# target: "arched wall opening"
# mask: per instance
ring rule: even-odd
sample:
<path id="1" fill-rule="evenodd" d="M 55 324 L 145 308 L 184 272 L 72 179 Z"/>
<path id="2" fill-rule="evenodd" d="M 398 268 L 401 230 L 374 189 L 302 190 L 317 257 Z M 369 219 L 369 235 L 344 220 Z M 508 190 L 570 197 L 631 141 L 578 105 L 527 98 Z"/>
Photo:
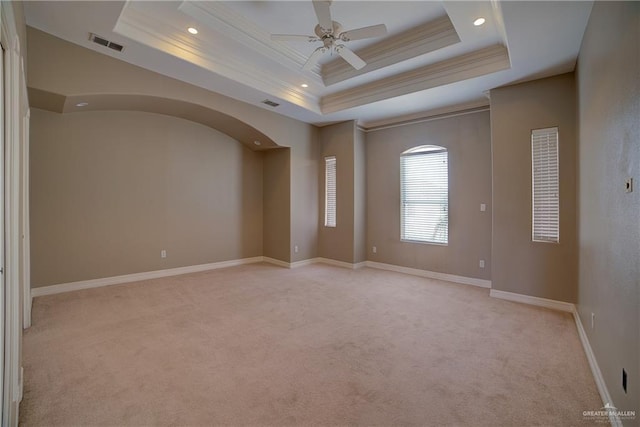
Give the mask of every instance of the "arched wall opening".
<path id="1" fill-rule="evenodd" d="M 37 108 L 59 113 L 71 113 L 91 111 L 137 111 L 160 114 L 180 118 L 202 124 L 225 134 L 245 145 L 252 150 L 257 151 L 281 147 L 275 141 L 254 127 L 237 118 L 203 105 L 166 97 L 135 94 L 90 94 L 66 96 L 34 88 L 28 88 L 31 107 Z"/>

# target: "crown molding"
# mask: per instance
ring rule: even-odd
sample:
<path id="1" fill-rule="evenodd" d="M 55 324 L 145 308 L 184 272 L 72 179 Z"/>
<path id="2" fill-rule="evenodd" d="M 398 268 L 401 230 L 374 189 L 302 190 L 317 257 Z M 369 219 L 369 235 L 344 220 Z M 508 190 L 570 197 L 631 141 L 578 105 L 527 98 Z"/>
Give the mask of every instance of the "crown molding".
<path id="1" fill-rule="evenodd" d="M 493 21 L 496 28 L 505 47 L 509 50 L 508 40 L 504 21 L 504 17 L 500 0 L 491 0 L 491 9 L 493 17 Z"/>
<path id="2" fill-rule="evenodd" d="M 250 48 L 261 55 L 266 56 L 279 62 L 296 71 L 300 71 L 307 60 L 306 56 L 285 44 L 271 41 L 270 34 L 254 23 L 233 10 L 216 1 L 202 2 L 183 1 L 178 10 L 212 28 L 223 29 L 226 34 L 235 40 Z M 316 64 L 310 71 L 319 82 L 320 66 Z"/>
<path id="3" fill-rule="evenodd" d="M 488 74 L 510 68 L 510 61 L 507 49 L 501 45 L 492 46 L 330 94 L 320 98 L 285 81 L 277 73 L 264 71 L 239 55 L 231 55 L 221 47 L 208 40 L 189 37 L 169 19 L 127 1 L 114 28 L 114 32 L 189 62 L 221 76 L 322 115 L 328 114 Z M 448 16 L 444 16 L 357 51 L 369 64 L 361 70 L 355 70 L 342 60 L 337 60 L 323 66 L 325 84 L 332 84 L 437 50 L 461 41 Z M 194 2 L 184 1 L 178 7 L 179 11 L 232 38 L 262 55 L 266 55 L 284 67 L 297 71 L 307 58 L 282 43 L 272 42 L 267 32 L 220 2 Z M 320 83 L 320 65 L 310 76 Z"/>
<path id="4" fill-rule="evenodd" d="M 478 100 L 475 101 L 449 106 L 426 111 L 398 116 L 392 118 L 384 119 L 363 123 L 359 125 L 365 132 L 373 132 L 386 129 L 404 126 L 442 119 L 481 112 L 490 111 L 490 106 L 487 100 Z"/>
<path id="5" fill-rule="evenodd" d="M 343 91 L 326 96 L 321 99 L 321 110 L 323 114 L 327 114 L 367 104 L 456 82 L 511 68 L 507 49 L 501 45 L 495 45 L 432 64 Z"/>
<path id="6" fill-rule="evenodd" d="M 413 28 L 409 30 L 366 47 L 356 52 L 368 65 L 358 71 L 341 59 L 337 59 L 324 65 L 321 72 L 325 85 L 329 86 L 345 80 L 437 50 L 460 42 L 460 39 L 448 16 L 444 16 Z"/>
<path id="7" fill-rule="evenodd" d="M 170 21 L 162 20 L 157 16 L 152 16 L 134 7 L 128 2 L 125 6 L 114 28 L 114 32 L 179 58 L 217 74 L 295 104 L 312 111 L 319 112 L 319 101 L 317 97 L 298 89 L 287 82 L 278 78 L 272 73 L 261 72 L 252 64 L 235 57 L 216 51 L 215 47 L 201 40 L 197 43 L 193 42 L 191 38 L 181 35 L 185 32 L 173 25 Z"/>

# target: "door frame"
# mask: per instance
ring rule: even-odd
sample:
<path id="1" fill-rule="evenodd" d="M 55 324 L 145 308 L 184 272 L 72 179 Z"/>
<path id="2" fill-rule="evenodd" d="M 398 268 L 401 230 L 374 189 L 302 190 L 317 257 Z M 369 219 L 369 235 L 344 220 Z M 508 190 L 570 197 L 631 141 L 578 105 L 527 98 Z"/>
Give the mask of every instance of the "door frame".
<path id="1" fill-rule="evenodd" d="M 1 315 L 4 321 L 3 335 L 2 411 L 1 418 L 3 426 L 17 426 L 20 400 L 22 396 L 22 371 L 20 357 L 22 330 L 21 312 L 23 308 L 21 304 L 22 286 L 20 265 L 22 254 L 20 250 L 21 232 L 20 228 L 21 164 L 20 152 L 23 109 L 28 103 L 27 99 L 21 100 L 22 88 L 25 78 L 21 65 L 22 61 L 20 49 L 20 45 L 12 3 L 3 1 L 0 5 L 0 20 L 1 24 L 0 41 L 4 50 L 4 80 L 3 113 L 4 161 L 4 194 L 0 201 L 4 200 L 4 224 L 0 224 L 4 230 L 4 293 L 4 299 L 0 305 Z"/>
<path id="2" fill-rule="evenodd" d="M 0 7 L 0 22 L 2 25 L 0 33 L 0 118 L 0 229 L 0 317 L 0 377 L 2 380 L 0 388 L 0 419 L 4 425 L 6 411 L 5 407 L 7 403 L 5 399 L 5 360 L 4 356 L 5 350 L 5 287 L 5 277 L 4 272 L 5 264 L 4 209 L 5 192 L 4 183 L 4 160 L 5 152 L 4 148 L 7 131 L 5 109 L 7 98 L 6 89 L 6 59 L 7 51 L 5 47 L 6 41 L 6 28 L 4 24 L 5 18 L 2 7 Z"/>
<path id="3" fill-rule="evenodd" d="M 20 194 L 22 198 L 21 215 L 21 220 L 22 228 L 21 232 L 22 250 L 22 286 L 23 294 L 22 298 L 23 306 L 23 329 L 28 329 L 31 325 L 31 312 L 32 304 L 30 270 L 30 197 L 29 188 L 30 184 L 29 177 L 29 155 L 30 149 L 29 140 L 30 118 L 30 110 L 28 106 L 25 106 L 23 115 L 22 132 L 22 141 L 20 153 L 20 160 L 22 172 L 20 187 Z M 27 91 L 25 79 L 24 78 L 22 87 L 23 93 L 22 99 L 27 99 Z M 24 64 L 21 60 L 21 67 L 24 77 Z"/>

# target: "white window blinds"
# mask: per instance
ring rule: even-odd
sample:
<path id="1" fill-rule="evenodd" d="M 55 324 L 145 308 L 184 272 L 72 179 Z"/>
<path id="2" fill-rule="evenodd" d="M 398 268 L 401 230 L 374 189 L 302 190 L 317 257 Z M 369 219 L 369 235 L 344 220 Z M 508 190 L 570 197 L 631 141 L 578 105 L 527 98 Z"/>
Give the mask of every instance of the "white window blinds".
<path id="1" fill-rule="evenodd" d="M 533 130 L 531 138 L 532 156 L 532 241 L 551 242 L 559 242 L 559 170 L 558 147 L 558 128 L 550 128 Z"/>
<path id="2" fill-rule="evenodd" d="M 326 157 L 325 160 L 325 226 L 330 227 L 336 227 L 336 157 Z"/>
<path id="3" fill-rule="evenodd" d="M 404 152 L 401 157 L 401 240 L 448 244 L 448 154 L 445 148 L 437 146 L 420 146 Z"/>

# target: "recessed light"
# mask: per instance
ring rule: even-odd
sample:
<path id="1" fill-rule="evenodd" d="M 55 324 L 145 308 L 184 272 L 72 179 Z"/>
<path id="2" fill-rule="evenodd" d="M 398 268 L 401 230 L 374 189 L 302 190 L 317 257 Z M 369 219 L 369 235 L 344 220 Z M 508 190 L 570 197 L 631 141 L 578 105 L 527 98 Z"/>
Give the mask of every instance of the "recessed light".
<path id="1" fill-rule="evenodd" d="M 76 106 L 79 107 L 84 107 L 89 105 L 88 102 L 79 102 L 81 103 L 77 103 Z"/>
<path id="2" fill-rule="evenodd" d="M 480 26 L 484 24 L 485 22 L 485 18 L 479 17 L 481 18 L 478 18 L 473 22 L 474 26 Z"/>
<path id="3" fill-rule="evenodd" d="M 189 27 L 188 30 L 189 33 L 194 34 L 192 35 L 198 34 L 198 30 L 197 29 L 193 27 Z"/>
<path id="4" fill-rule="evenodd" d="M 254 143 L 256 146 L 260 146 L 261 144 L 261 142 L 256 140 L 255 139 Z"/>
<path id="5" fill-rule="evenodd" d="M 307 88 L 308 88 L 308 84 L 304 83 L 300 85 L 302 86 L 300 87 Z"/>

